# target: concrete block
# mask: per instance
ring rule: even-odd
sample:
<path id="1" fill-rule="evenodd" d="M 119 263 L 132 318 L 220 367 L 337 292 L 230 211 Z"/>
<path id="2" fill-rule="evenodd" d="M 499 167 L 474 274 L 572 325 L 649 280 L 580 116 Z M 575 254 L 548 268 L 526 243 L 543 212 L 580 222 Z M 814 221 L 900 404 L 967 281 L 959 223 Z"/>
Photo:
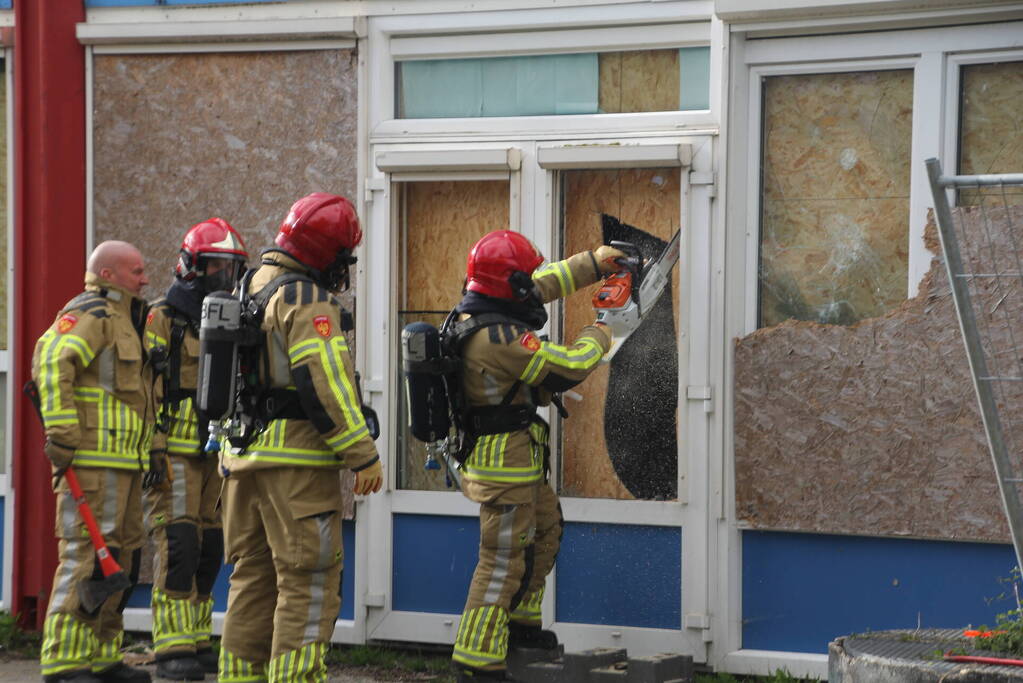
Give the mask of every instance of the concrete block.
<path id="1" fill-rule="evenodd" d="M 525 666 L 517 677 L 513 672 L 512 677 L 525 683 L 559 683 L 564 680 L 564 667 L 561 661 L 556 661 L 552 662 L 535 662 Z"/>
<path id="2" fill-rule="evenodd" d="M 525 680 L 525 671 L 528 666 L 536 662 L 550 662 L 560 658 L 564 652 L 564 646 L 559 644 L 556 649 L 525 648 L 509 648 L 506 661 L 509 674 L 516 680 Z"/>
<path id="3" fill-rule="evenodd" d="M 563 682 L 568 683 L 588 683 L 590 671 L 594 669 L 607 667 L 627 659 L 627 651 L 622 648 L 597 648 L 578 652 L 568 652 L 563 656 L 564 672 Z"/>
<path id="4" fill-rule="evenodd" d="M 693 676 L 693 661 L 691 656 L 669 653 L 662 653 L 650 656 L 629 658 L 628 663 L 628 683 L 663 683 L 676 679 L 691 680 Z"/>
<path id="5" fill-rule="evenodd" d="M 591 669 L 588 679 L 589 683 L 626 683 L 630 680 L 627 662 L 618 662 L 610 666 Z"/>

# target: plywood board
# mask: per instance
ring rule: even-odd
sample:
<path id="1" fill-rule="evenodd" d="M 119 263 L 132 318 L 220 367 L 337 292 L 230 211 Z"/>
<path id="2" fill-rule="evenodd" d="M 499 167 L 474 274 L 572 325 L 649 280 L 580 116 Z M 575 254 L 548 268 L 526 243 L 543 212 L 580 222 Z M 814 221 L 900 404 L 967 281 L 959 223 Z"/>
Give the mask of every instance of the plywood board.
<path id="1" fill-rule="evenodd" d="M 93 117 L 95 242 L 120 238 L 137 244 L 146 258 L 151 284 L 144 293 L 154 298 L 169 286 L 180 241 L 189 226 L 214 215 L 224 218 L 242 233 L 254 261 L 271 242 L 291 203 L 312 191 L 324 191 L 353 197 L 356 190 L 357 146 L 357 57 L 351 49 L 249 53 L 158 55 L 97 55 L 94 60 L 94 108 Z"/>
<path id="2" fill-rule="evenodd" d="M 734 361 L 736 515 L 741 522 L 755 528 L 811 532 L 1007 542 L 1009 537 L 943 263 L 935 258 L 915 297 L 888 314 L 846 326 L 789 321 L 736 340 Z M 991 278 L 975 298 L 976 308 L 1015 321 L 1023 320 L 1023 295 L 1017 282 L 1011 291 L 996 289 L 1001 278 Z M 996 253 L 1004 261 L 1011 257 L 1010 238 L 1023 245 L 1023 206 L 1010 210 L 1011 234 L 1002 211 L 987 212 L 995 221 Z M 1023 387 L 1008 385 L 1001 407 L 1017 433 L 1023 433 Z M 958 209 L 973 234 L 980 230 L 984 214 L 980 209 Z M 984 253 L 968 255 L 968 267 L 987 273 L 994 265 L 983 262 Z M 933 223 L 928 227 L 927 240 L 931 252 L 940 252 Z"/>
<path id="3" fill-rule="evenodd" d="M 960 174 L 1018 173 L 1023 167 L 1023 135 L 1019 134 L 1023 126 L 1023 61 L 963 66 L 961 73 L 962 85 L 961 89 L 962 105 L 960 144 Z M 1002 188 L 990 188 L 983 191 L 986 202 L 1017 204 L 1023 203 L 1023 187 L 1013 186 Z M 959 206 L 970 206 L 980 204 L 980 190 L 967 189 L 960 192 Z"/>
<path id="4" fill-rule="evenodd" d="M 675 49 L 600 53 L 599 58 L 599 112 L 604 113 L 625 113 L 667 111 L 677 111 L 680 106 L 679 50 Z"/>
<path id="5" fill-rule="evenodd" d="M 680 217 L 681 175 L 679 169 L 630 169 L 606 171 L 570 171 L 563 174 L 563 227 L 564 253 L 568 255 L 593 248 L 602 243 L 601 213 L 610 214 L 666 241 L 679 226 Z M 566 407 L 572 416 L 563 422 L 562 463 L 562 494 L 572 496 L 626 499 L 633 497 L 619 479 L 609 458 L 605 438 L 605 400 L 608 388 L 608 369 L 605 365 L 572 390 L 583 400 L 566 400 Z M 593 322 L 594 316 L 591 301 L 595 286 L 567 298 L 564 304 L 564 322 L 565 338 L 569 343 L 582 327 Z M 677 272 L 672 287 L 677 301 Z M 662 425 L 665 430 L 676 430 L 673 423 Z"/>
<path id="6" fill-rule="evenodd" d="M 508 229 L 510 204 L 509 181 L 470 181 L 416 182 L 403 184 L 405 223 L 405 259 L 406 265 L 404 310 L 450 310 L 461 298 L 460 285 L 465 275 L 466 259 L 471 247 L 484 235 L 494 230 Z"/>
<path id="7" fill-rule="evenodd" d="M 509 181 L 496 181 L 447 181 L 403 183 L 400 187 L 401 198 L 399 213 L 403 221 L 405 278 L 402 290 L 403 298 L 399 323 L 402 327 L 410 322 L 422 320 L 440 327 L 445 314 L 423 314 L 416 311 L 448 311 L 460 301 L 468 251 L 481 237 L 491 231 L 508 228 L 510 206 Z M 403 425 L 397 448 L 400 454 L 399 485 L 403 489 L 426 490 L 447 490 L 444 471 L 425 470 L 426 446 L 412 438 L 408 430 L 403 394 L 398 400 Z"/>
<path id="8" fill-rule="evenodd" d="M 905 296 L 908 261 L 908 224 L 912 121 L 912 70 L 771 77 L 765 80 L 761 244 L 761 325 L 768 326 L 789 318 L 845 324 L 892 310 Z"/>

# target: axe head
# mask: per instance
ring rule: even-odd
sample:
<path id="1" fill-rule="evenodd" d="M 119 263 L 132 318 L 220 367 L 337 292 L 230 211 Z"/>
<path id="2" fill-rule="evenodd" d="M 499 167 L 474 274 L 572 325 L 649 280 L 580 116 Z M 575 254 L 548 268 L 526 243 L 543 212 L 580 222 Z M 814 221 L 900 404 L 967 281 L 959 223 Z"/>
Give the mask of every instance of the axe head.
<path id="1" fill-rule="evenodd" d="M 79 599 L 84 611 L 91 613 L 96 612 L 104 602 L 112 596 L 131 587 L 131 583 L 124 571 L 118 571 L 100 579 L 92 579 L 80 582 L 78 587 Z"/>

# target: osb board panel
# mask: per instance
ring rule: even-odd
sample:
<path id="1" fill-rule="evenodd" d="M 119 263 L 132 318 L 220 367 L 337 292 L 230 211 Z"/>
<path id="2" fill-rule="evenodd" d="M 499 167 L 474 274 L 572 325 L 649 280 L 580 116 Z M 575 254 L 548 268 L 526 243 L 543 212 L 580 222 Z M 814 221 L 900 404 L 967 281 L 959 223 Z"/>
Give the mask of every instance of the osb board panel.
<path id="1" fill-rule="evenodd" d="M 607 213 L 665 240 L 669 239 L 680 224 L 680 169 L 631 169 L 627 170 L 565 172 L 563 180 L 564 222 L 563 221 L 565 255 L 596 248 L 602 241 L 600 214 Z M 562 465 L 562 493 L 569 496 L 622 499 L 632 498 L 617 476 L 609 458 L 605 438 L 604 409 L 608 386 L 608 365 L 599 368 L 572 391 L 583 398 L 579 401 L 568 398 L 565 402 L 571 417 L 563 422 Z M 592 323 L 594 316 L 591 299 L 596 286 L 565 299 L 564 326 L 566 341 L 570 342 L 583 326 Z M 677 268 L 672 287 L 677 293 Z M 665 429 L 676 429 L 672 423 Z"/>
<path id="2" fill-rule="evenodd" d="M 960 174 L 1019 173 L 1023 167 L 1023 105 L 1023 62 L 1013 62 L 962 66 L 962 110 L 960 144 Z M 1004 199 L 1011 204 L 1023 203 L 1023 188 L 1016 186 L 1004 187 Z M 979 204 L 978 190 L 961 190 L 959 204 L 963 206 Z M 1001 187 L 983 190 L 989 201 L 1001 202 L 1003 195 Z"/>
<path id="3" fill-rule="evenodd" d="M 913 80 L 911 70 L 771 77 L 765 80 L 761 246 L 761 325 L 768 326 L 789 318 L 846 324 L 889 311 L 904 298 L 908 266 L 907 235 L 908 223 Z"/>
<path id="4" fill-rule="evenodd" d="M 484 235 L 494 230 L 508 228 L 510 206 L 509 181 L 457 181 L 413 182 L 403 184 L 401 212 L 404 217 L 404 241 L 405 277 L 403 310 L 408 311 L 400 321 L 402 326 L 414 320 L 423 320 L 440 327 L 445 315 L 421 315 L 413 311 L 449 311 L 461 299 L 461 284 L 465 277 L 466 258 L 471 247 Z M 399 479 L 401 488 L 419 490 L 447 490 L 444 471 L 424 469 L 427 448 L 408 433 L 404 399 L 402 395 L 402 416 L 401 461 Z"/>
<path id="5" fill-rule="evenodd" d="M 887 315 L 844 327 L 789 321 L 735 341 L 735 457 L 737 518 L 753 527 L 797 531 L 1008 542 L 1008 532 L 943 263 L 935 258 L 917 296 Z M 997 319 L 1018 326 L 1023 318 L 1023 293 L 1017 280 L 1009 290 L 1000 278 L 986 280 L 974 295 L 976 310 L 999 312 Z M 1006 385 L 1016 391 L 1002 401 L 1003 415 L 1015 433 L 1023 434 L 1023 388 Z M 1007 262 L 1011 253 L 1004 221 L 996 225 L 996 252 Z M 1023 330 L 1001 326 L 993 336 L 1003 348 L 1023 337 Z M 978 209 L 958 210 L 973 235 L 981 228 L 982 212 Z M 1023 206 L 1011 209 L 1014 240 L 1023 245 Z M 989 272 L 993 266 L 974 254 L 967 263 L 972 272 Z M 933 223 L 928 228 L 928 245 L 932 252 L 940 252 Z M 1020 443 L 1012 442 L 1015 461 L 1020 461 Z"/>
<path id="6" fill-rule="evenodd" d="M 170 285 L 181 239 L 189 226 L 213 215 L 224 218 L 243 235 L 254 264 L 261 249 L 268 247 L 293 200 L 317 190 L 353 197 L 356 191 L 357 58 L 351 50 L 167 55 L 98 55 L 93 60 L 94 242 L 119 238 L 137 244 L 145 258 L 151 283 L 143 293 L 152 300 Z M 350 496 L 343 502 L 350 516 L 353 506 Z M 350 294 L 341 298 L 350 307 L 354 304 Z"/>
<path id="7" fill-rule="evenodd" d="M 679 110 L 680 104 L 679 50 L 675 49 L 661 50 L 627 51 L 600 54 L 598 58 L 599 76 L 599 111 L 605 113 L 629 113 Z"/>
<path id="8" fill-rule="evenodd" d="M 138 245 L 146 258 L 151 282 L 145 293 L 154 298 L 168 287 L 182 236 L 189 226 L 211 216 L 223 217 L 242 234 L 253 258 L 272 241 L 293 200 L 317 190 L 353 197 L 356 190 L 356 103 L 357 88 L 356 57 L 351 49 L 250 53 L 163 55 L 101 55 L 94 58 L 94 217 L 96 242 L 108 239 L 125 239 Z"/>
<path id="9" fill-rule="evenodd" d="M 413 182 L 402 185 L 405 195 L 405 248 L 406 270 L 405 287 L 406 301 L 402 308 L 408 310 L 450 310 L 460 299 L 460 285 L 465 275 L 466 258 L 471 247 L 484 235 L 494 230 L 508 229 L 510 204 L 508 180 L 496 181 L 475 181 Z"/>

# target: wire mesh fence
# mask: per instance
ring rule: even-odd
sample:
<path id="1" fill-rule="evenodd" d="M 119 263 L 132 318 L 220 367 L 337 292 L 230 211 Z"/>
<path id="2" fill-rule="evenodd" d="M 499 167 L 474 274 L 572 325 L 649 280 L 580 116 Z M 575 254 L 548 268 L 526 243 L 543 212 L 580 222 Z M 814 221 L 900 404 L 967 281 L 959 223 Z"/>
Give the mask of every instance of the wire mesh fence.
<path id="1" fill-rule="evenodd" d="M 1023 174 L 975 175 L 943 175 L 938 159 L 929 159 L 926 163 L 934 201 L 935 213 L 950 284 L 989 446 L 1019 566 L 1023 544 L 1023 345 L 1023 196 Z M 949 200 L 950 192 L 963 204 L 953 209 Z"/>

